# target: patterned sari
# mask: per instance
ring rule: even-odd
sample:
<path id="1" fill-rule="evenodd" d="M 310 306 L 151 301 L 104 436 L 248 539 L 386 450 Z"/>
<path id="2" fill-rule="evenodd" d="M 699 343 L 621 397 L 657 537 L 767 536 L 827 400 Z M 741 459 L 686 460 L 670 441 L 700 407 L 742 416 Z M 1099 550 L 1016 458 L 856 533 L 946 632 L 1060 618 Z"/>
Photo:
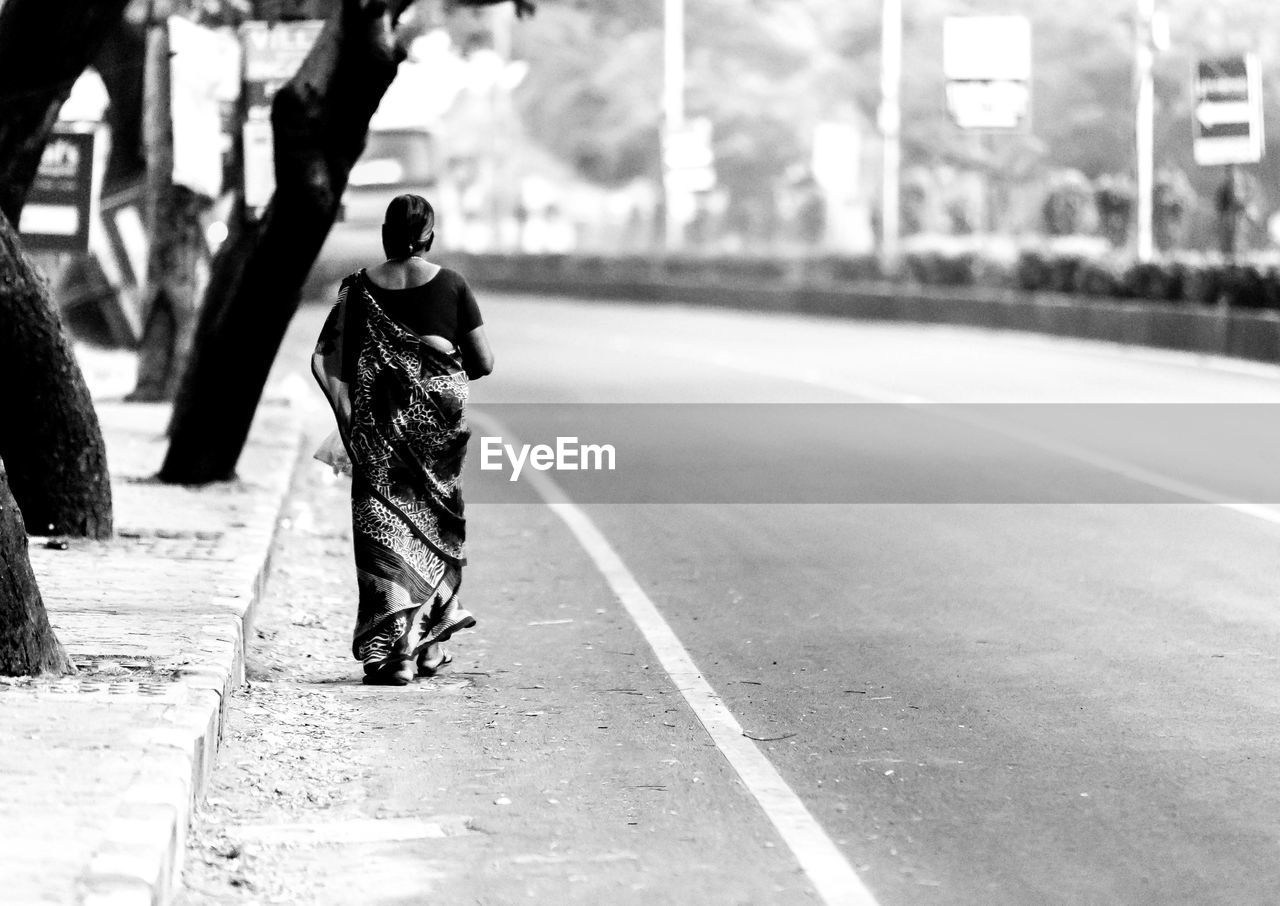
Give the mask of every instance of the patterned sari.
<path id="1" fill-rule="evenodd" d="M 433 643 L 445 641 L 454 631 L 475 625 L 475 619 L 458 604 L 464 553 L 465 524 L 461 491 L 461 471 L 470 433 L 464 416 L 469 387 L 459 354 L 439 351 L 384 313 L 366 289 L 362 271 L 343 279 L 337 300 L 321 332 L 313 359 L 313 371 L 331 404 L 352 465 L 352 521 L 359 601 L 352 651 L 369 675 L 404 667 Z"/>

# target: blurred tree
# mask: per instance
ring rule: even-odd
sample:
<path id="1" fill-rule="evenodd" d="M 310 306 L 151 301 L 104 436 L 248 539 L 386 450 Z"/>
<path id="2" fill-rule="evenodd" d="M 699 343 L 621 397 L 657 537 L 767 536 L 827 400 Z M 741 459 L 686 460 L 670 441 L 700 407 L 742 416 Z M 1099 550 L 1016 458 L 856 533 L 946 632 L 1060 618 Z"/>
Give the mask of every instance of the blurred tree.
<path id="1" fill-rule="evenodd" d="M 532 136 L 558 155 L 588 179 L 611 186 L 641 177 L 657 177 L 660 120 L 662 36 L 656 23 L 636 21 L 634 12 L 610 16 L 608 4 L 590 12 L 570 7 L 549 6 L 516 37 L 516 53 L 530 62 L 529 74 L 516 93 L 517 102 Z M 619 26 L 630 20 L 637 26 L 628 33 Z M 636 7 L 653 7 L 653 3 L 641 2 Z"/>
<path id="2" fill-rule="evenodd" d="M 1094 203 L 1093 191 L 1087 178 L 1077 170 L 1066 169 L 1057 171 L 1051 175 L 1042 207 L 1042 221 L 1044 232 L 1051 236 L 1077 235 L 1086 231 Z"/>
<path id="3" fill-rule="evenodd" d="M 207 249 L 201 217 L 214 201 L 173 182 L 174 145 L 170 16 L 199 20 L 211 4 L 186 0 L 148 4 L 143 45 L 145 64 L 142 91 L 146 115 L 141 118 L 141 137 L 145 152 L 147 221 L 150 227 L 144 297 L 141 306 L 143 329 L 139 349 L 136 387 L 127 398 L 140 403 L 172 399 L 190 352 L 199 300 L 207 279 Z"/>
<path id="4" fill-rule="evenodd" d="M 661 0 L 644 0 L 632 3 L 568 3 L 551 7 L 517 39 L 516 53 L 530 62 L 530 74 L 517 93 L 517 103 L 531 136 L 568 162 L 585 178 L 611 186 L 642 178 L 658 183 L 662 86 Z M 785 4 L 758 3 L 747 16 L 731 0 L 706 0 L 686 7 L 688 37 L 686 115 L 711 118 L 718 183 L 728 192 L 727 223 L 757 225 L 747 230 L 759 234 L 773 219 L 774 195 L 790 165 L 807 162 L 810 136 L 823 106 L 813 92 L 812 66 L 828 63 L 812 21 Z"/>
<path id="5" fill-rule="evenodd" d="M 1110 174 L 1105 174 L 1096 181 L 1094 197 L 1100 220 L 1101 231 L 1114 248 L 1122 248 L 1127 244 L 1131 223 L 1135 192 L 1132 181 L 1127 176 Z"/>
<path id="6" fill-rule="evenodd" d="M 962 195 L 956 195 L 947 200 L 944 206 L 950 232 L 956 235 L 969 235 L 975 232 L 976 226 L 975 212 L 969 198 Z"/>
<path id="7" fill-rule="evenodd" d="M 1194 191 L 1186 175 L 1180 170 L 1164 168 L 1156 174 L 1153 195 L 1153 234 L 1156 247 L 1162 251 L 1169 251 L 1179 246 L 1184 235 L 1189 211 L 1194 199 Z"/>
<path id="8" fill-rule="evenodd" d="M 1247 227 L 1259 220 L 1258 199 L 1261 192 L 1254 177 L 1237 167 L 1227 167 L 1224 179 L 1215 196 L 1215 206 L 1218 217 L 1219 251 L 1228 259 L 1234 257 L 1240 249 L 1241 241 Z"/>
<path id="9" fill-rule="evenodd" d="M 146 162 L 143 151 L 142 126 L 144 99 L 144 77 L 146 50 L 146 37 L 143 10 L 135 0 L 126 7 L 126 13 L 107 34 L 103 44 L 92 64 L 102 79 L 110 101 L 105 115 L 112 139 L 104 179 L 103 194 L 111 194 L 138 182 L 145 174 Z"/>
<path id="10" fill-rule="evenodd" d="M 1008 182 L 1032 183 L 1057 169 L 1076 169 L 1089 178 L 1133 171 L 1132 6 L 1099 0 L 1023 0 L 1016 11 L 1030 17 L 1034 34 L 1031 131 L 992 136 L 986 152 L 950 121 L 945 109 L 941 26 L 945 16 L 983 13 L 972 0 L 914 0 L 904 9 L 903 166 L 954 166 Z M 736 197 L 767 198 L 777 177 L 794 165 L 807 163 L 813 123 L 854 107 L 872 119 L 879 102 L 880 0 L 800 0 L 752 3 L 749 16 L 728 0 L 702 0 L 687 5 L 688 113 L 712 117 L 720 180 Z M 519 43 L 520 53 L 534 65 L 517 98 L 531 134 L 590 179 L 609 184 L 641 177 L 657 180 L 661 85 L 661 0 L 592 2 L 568 0 L 551 7 Z M 1252 48 L 1271 60 L 1280 57 L 1280 3 L 1252 0 L 1207 6 L 1198 0 L 1160 0 L 1171 16 L 1173 46 L 1156 60 L 1157 162 L 1186 172 L 1199 197 L 1212 200 L 1219 174 L 1191 163 L 1189 75 L 1194 58 Z M 1266 205 L 1280 203 L 1280 155 L 1271 154 L 1257 167 Z M 1280 69 L 1265 71 L 1267 119 L 1280 118 Z M 1017 161 L 1016 174 L 1001 161 Z"/>
<path id="11" fill-rule="evenodd" d="M 900 194 L 900 228 L 903 235 L 911 235 L 927 231 L 930 224 L 930 206 L 932 202 L 932 182 L 928 169 L 913 166 L 904 172 Z"/>
<path id="12" fill-rule="evenodd" d="M 810 178 L 805 180 L 800 187 L 800 201 L 795 217 L 795 225 L 798 239 L 804 244 L 812 247 L 821 242 L 826 235 L 827 227 L 827 202 L 817 183 Z"/>

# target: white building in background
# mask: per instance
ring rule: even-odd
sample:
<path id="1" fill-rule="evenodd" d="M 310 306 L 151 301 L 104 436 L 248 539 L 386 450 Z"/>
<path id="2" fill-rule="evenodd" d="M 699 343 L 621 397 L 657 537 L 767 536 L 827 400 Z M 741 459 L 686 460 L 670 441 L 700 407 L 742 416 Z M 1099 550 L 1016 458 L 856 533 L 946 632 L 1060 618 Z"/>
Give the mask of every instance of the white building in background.
<path id="1" fill-rule="evenodd" d="M 874 154 L 875 142 L 866 140 L 870 132 L 868 123 L 852 120 L 820 122 L 814 129 L 811 163 L 813 177 L 821 192 L 825 210 L 825 228 L 821 243 L 824 251 L 845 254 L 870 253 L 876 247 L 871 217 L 873 188 L 868 182 L 868 175 L 878 171 L 878 162 L 872 167 L 867 166 L 867 157 Z"/>
<path id="2" fill-rule="evenodd" d="M 103 81 L 94 69 L 88 67 L 74 83 L 71 93 L 59 112 L 59 119 L 66 122 L 101 122 L 109 102 L 109 97 Z"/>

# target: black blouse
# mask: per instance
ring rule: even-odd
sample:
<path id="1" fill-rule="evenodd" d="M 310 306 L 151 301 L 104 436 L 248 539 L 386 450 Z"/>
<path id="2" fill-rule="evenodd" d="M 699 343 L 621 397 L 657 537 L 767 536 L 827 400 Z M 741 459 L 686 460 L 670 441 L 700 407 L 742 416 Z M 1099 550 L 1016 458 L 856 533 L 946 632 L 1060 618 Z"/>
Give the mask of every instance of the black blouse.
<path id="1" fill-rule="evenodd" d="M 374 299 L 387 315 L 418 335 L 435 335 L 443 337 L 457 346 L 460 339 L 484 323 L 475 297 L 462 275 L 451 269 L 442 267 L 434 278 L 421 285 L 402 289 L 387 289 L 376 285 L 365 275 L 364 282 Z"/>

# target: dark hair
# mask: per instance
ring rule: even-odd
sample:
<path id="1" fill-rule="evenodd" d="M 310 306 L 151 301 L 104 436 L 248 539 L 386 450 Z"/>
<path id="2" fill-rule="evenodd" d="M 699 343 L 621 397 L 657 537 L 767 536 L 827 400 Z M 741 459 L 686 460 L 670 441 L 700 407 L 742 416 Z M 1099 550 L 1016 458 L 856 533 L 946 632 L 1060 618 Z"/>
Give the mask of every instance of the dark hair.
<path id="1" fill-rule="evenodd" d="M 392 199 L 387 208 L 382 229 L 382 239 L 384 251 L 389 259 L 404 259 L 420 251 L 430 248 L 435 221 L 433 208 L 425 198 L 414 194 L 402 194 Z"/>

